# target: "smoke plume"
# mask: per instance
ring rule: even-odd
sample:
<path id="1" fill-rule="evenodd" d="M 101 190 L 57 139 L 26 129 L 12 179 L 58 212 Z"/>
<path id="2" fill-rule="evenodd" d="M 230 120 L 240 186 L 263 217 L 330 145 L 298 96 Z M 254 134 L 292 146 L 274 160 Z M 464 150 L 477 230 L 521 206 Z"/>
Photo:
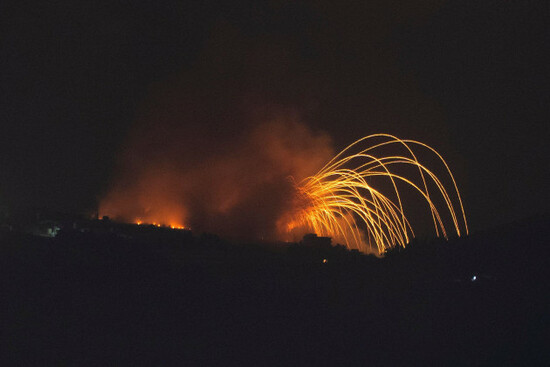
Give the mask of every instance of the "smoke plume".
<path id="1" fill-rule="evenodd" d="M 313 131 L 304 124 L 297 113 L 290 111 L 253 112 L 226 131 L 220 132 L 218 128 L 227 125 L 234 109 L 229 111 L 222 124 L 214 123 L 204 116 L 201 125 L 194 121 L 193 126 L 202 125 L 201 131 L 188 131 L 186 121 L 148 119 L 132 134 L 121 155 L 113 185 L 100 203 L 100 214 L 119 220 L 129 222 L 159 223 L 166 225 L 190 227 L 195 230 L 211 232 L 225 236 L 244 239 L 260 238 L 271 239 L 281 238 L 277 232 L 277 221 L 287 211 L 292 210 L 295 195 L 293 183 L 315 173 L 333 154 L 331 140 L 326 134 Z M 238 113 L 242 118 L 248 114 Z"/>

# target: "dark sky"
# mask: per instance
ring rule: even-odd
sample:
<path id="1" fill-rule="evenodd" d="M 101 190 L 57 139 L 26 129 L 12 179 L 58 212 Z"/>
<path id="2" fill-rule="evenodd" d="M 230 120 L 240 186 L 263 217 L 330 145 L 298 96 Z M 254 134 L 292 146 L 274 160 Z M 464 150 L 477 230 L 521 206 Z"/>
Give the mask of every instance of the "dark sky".
<path id="1" fill-rule="evenodd" d="M 336 1 L 242 1 L 238 7 L 211 1 L 115 3 L 94 1 L 18 2 L 0 4 L 0 45 L 0 205 L 48 207 L 69 211 L 91 211 L 108 187 L 121 150 L 137 124 L 163 106 L 177 105 L 177 100 L 194 101 L 202 110 L 216 110 L 209 121 L 181 117 L 176 123 L 184 125 L 201 142 L 201 133 L 226 135 L 234 129 L 244 128 L 231 106 L 236 99 L 249 101 L 250 105 L 275 105 L 298 110 L 311 129 L 328 132 L 338 149 L 360 137 L 381 131 L 426 142 L 442 153 L 457 176 L 472 230 L 481 229 L 548 211 L 548 134 L 549 79 L 547 51 L 550 39 L 548 29 L 548 1 L 393 1 L 381 0 L 346 6 Z"/>

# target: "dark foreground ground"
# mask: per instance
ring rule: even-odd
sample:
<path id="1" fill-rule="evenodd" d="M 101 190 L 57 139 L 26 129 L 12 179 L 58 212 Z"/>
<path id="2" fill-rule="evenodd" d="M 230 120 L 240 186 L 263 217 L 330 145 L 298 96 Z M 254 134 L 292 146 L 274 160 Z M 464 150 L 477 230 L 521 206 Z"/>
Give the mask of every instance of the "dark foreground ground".
<path id="1" fill-rule="evenodd" d="M 549 364 L 549 270 L 548 217 L 535 219 L 451 242 L 415 242 L 404 251 L 390 253 L 383 260 L 338 250 L 309 250 L 295 246 L 286 251 L 273 252 L 250 246 L 231 245 L 212 237 L 161 238 L 138 241 L 103 235 L 61 233 L 57 238 L 49 239 L 8 232 L 0 233 L 2 365 L 64 366 L 179 365 L 366 365 L 393 365 L 522 366 Z"/>

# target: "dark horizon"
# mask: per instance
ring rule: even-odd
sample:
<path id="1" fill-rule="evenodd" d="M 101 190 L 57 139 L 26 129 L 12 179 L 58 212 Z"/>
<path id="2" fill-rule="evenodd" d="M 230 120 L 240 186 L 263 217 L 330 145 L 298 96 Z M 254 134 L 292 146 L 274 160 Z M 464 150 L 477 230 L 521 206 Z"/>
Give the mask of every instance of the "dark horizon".
<path id="1" fill-rule="evenodd" d="M 504 229 L 452 240 L 416 241 L 405 249 L 396 247 L 380 258 L 364 255 L 341 246 L 331 247 L 326 240 L 311 237 L 300 244 L 289 244 L 276 251 L 261 244 L 242 245 L 213 236 L 134 225 L 115 225 L 106 221 L 84 221 L 51 237 L 0 229 L 1 288 L 4 306 L 0 318 L 9 342 L 0 357 L 6 365 L 23 364 L 56 366 L 61 364 L 94 365 L 109 363 L 119 365 L 209 365 L 213 364 L 264 365 L 339 365 L 412 366 L 441 365 L 468 366 L 479 364 L 490 366 L 515 365 L 546 366 L 549 358 L 547 343 L 550 330 L 548 307 L 548 246 L 549 218 L 517 224 Z"/>
<path id="2" fill-rule="evenodd" d="M 2 137 L 0 143 L 0 207 L 40 207 L 69 212 L 93 212 L 115 181 L 121 160 L 137 133 L 149 138 L 146 152 L 162 151 L 167 142 L 182 138 L 174 156 L 214 155 L 257 130 L 267 115 L 296 116 L 313 136 L 328 135 L 336 152 L 359 137 L 380 132 L 422 141 L 437 149 L 449 163 L 459 185 L 472 232 L 547 213 L 548 193 L 545 187 L 548 175 L 548 68 L 545 2 L 513 3 L 463 1 L 415 2 L 399 8 L 380 1 L 345 8 L 330 2 L 250 2 L 238 8 L 213 2 L 152 4 L 124 6 L 65 2 L 55 4 L 35 3 L 0 6 L 7 22 L 2 23 L 0 74 Z M 196 178 L 213 179 L 184 158 L 175 164 L 203 173 Z"/>

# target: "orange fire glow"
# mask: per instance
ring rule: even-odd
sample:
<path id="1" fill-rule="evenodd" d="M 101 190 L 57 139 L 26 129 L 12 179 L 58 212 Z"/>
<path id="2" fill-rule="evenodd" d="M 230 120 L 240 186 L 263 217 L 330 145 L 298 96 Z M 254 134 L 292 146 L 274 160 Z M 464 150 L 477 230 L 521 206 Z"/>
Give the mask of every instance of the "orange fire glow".
<path id="1" fill-rule="evenodd" d="M 143 225 L 151 225 L 157 227 L 162 227 L 181 230 L 186 229 L 190 230 L 191 229 L 184 226 L 184 225 L 173 223 L 168 224 L 164 224 L 156 222 L 150 222 L 150 223 L 142 221 L 141 219 L 136 219 L 134 223 L 140 226 Z"/>
<path id="2" fill-rule="evenodd" d="M 112 186 L 100 202 L 99 213 L 123 222 L 160 225 L 176 229 L 189 228 L 234 238 L 252 239 L 261 238 L 275 239 L 279 236 L 276 226 L 277 219 L 288 207 L 293 188 L 287 177 L 292 176 L 300 179 L 306 177 L 316 170 L 333 155 L 330 138 L 325 134 L 313 132 L 294 117 L 285 116 L 260 124 L 256 127 L 226 141 L 206 144 L 192 148 L 181 144 L 182 134 L 170 130 L 159 139 L 163 143 L 150 146 L 151 134 L 161 134 L 165 130 L 153 129 L 137 133 L 123 151 Z"/>
<path id="3" fill-rule="evenodd" d="M 332 237 L 334 242 L 368 253 L 382 254 L 391 247 L 404 246 L 415 236 L 409 216 L 410 211 L 404 204 L 412 195 L 419 198 L 427 208 L 437 236 L 447 237 L 451 228 L 458 235 L 467 232 L 467 224 L 458 187 L 448 165 L 434 149 L 420 142 L 400 139 L 388 134 L 371 135 L 358 140 L 335 156 L 330 139 L 326 134 L 316 133 L 300 122 L 287 117 L 264 123 L 231 139 L 202 145 L 191 149 L 180 143 L 181 134 L 173 134 L 171 130 L 147 130 L 136 134 L 125 149 L 120 164 L 120 170 L 109 192 L 101 199 L 99 212 L 116 220 L 176 229 L 194 228 L 227 237 L 253 239 L 261 238 L 294 241 L 311 232 Z M 418 160 L 426 154 L 439 168 L 441 175 Z M 151 138 L 152 133 L 161 135 Z"/>

